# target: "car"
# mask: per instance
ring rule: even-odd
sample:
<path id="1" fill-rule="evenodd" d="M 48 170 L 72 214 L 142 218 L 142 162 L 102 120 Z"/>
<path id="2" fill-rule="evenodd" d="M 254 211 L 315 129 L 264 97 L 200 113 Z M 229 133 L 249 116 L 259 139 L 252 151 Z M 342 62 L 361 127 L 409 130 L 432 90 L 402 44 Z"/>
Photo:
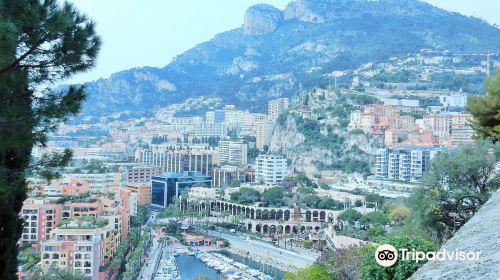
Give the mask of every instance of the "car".
<path id="1" fill-rule="evenodd" d="M 231 234 L 232 233 L 235 233 L 237 231 L 234 229 L 230 229 Z"/>

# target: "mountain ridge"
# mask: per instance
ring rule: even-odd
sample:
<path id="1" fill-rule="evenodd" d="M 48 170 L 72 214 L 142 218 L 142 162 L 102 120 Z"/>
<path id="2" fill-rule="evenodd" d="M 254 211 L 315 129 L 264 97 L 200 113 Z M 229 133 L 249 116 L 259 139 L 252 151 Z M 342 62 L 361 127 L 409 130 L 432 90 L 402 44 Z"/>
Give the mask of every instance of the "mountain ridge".
<path id="1" fill-rule="evenodd" d="M 263 110 L 268 99 L 280 96 L 292 96 L 302 89 L 326 83 L 325 75 L 338 70 L 351 70 L 363 63 L 384 59 L 390 56 L 407 54 L 426 48 L 456 52 L 483 52 L 487 49 L 500 51 L 500 30 L 482 20 L 439 9 L 421 1 L 411 0 L 398 1 L 394 0 L 298 0 L 290 2 L 283 11 L 266 4 L 253 6 L 246 11 L 242 27 L 217 34 L 213 39 L 199 44 L 173 59 L 169 64 L 162 68 L 148 67 L 135 68 L 115 73 L 108 78 L 86 83 L 90 106 L 84 106 L 84 113 L 114 112 L 124 110 L 148 111 L 174 103 L 181 102 L 187 98 L 202 95 L 219 97 L 226 101 L 252 110 Z M 339 83 L 348 83 L 349 77 L 339 78 Z"/>

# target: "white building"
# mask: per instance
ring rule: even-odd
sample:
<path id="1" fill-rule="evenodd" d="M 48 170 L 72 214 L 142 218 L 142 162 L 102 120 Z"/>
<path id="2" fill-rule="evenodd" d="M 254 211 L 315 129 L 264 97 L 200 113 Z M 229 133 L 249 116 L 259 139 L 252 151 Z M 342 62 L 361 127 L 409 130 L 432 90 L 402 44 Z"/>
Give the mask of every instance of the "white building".
<path id="1" fill-rule="evenodd" d="M 274 128 L 274 122 L 265 121 L 263 122 L 258 122 L 256 125 L 256 146 L 260 151 L 264 150 L 264 146 L 268 146 L 271 142 L 272 137 Z"/>
<path id="2" fill-rule="evenodd" d="M 430 166 L 430 162 L 439 151 L 439 149 L 420 147 L 402 147 L 394 149 L 388 149 L 386 148 L 378 150 L 376 156 L 376 174 L 379 179 L 387 179 L 397 181 L 420 181 L 424 173 Z"/>
<path id="3" fill-rule="evenodd" d="M 126 181 L 126 173 L 125 172 L 121 173 L 105 173 L 99 174 L 93 173 L 91 174 L 85 173 L 63 174 L 63 179 L 68 180 L 71 178 L 76 178 L 80 180 L 85 181 L 89 183 L 90 191 L 93 193 L 102 193 L 105 188 L 113 186 L 124 186 Z"/>
<path id="4" fill-rule="evenodd" d="M 467 105 L 467 94 L 461 93 L 454 93 L 456 94 L 444 95 L 439 97 L 441 104 L 445 107 L 465 108 Z"/>
<path id="5" fill-rule="evenodd" d="M 263 182 L 267 185 L 275 185 L 279 183 L 286 177 L 288 173 L 287 168 L 287 159 L 281 155 L 269 154 L 262 154 L 257 157 L 255 167 L 256 172 L 255 177 L 256 182 Z"/>
<path id="6" fill-rule="evenodd" d="M 289 99 L 287 98 L 277 98 L 279 99 L 270 100 L 268 104 L 268 114 L 269 120 L 274 121 L 278 118 L 278 116 L 288 108 L 289 104 Z"/>
<path id="7" fill-rule="evenodd" d="M 226 132 L 224 123 L 209 123 L 205 122 L 196 126 L 194 130 L 194 136 L 199 138 L 218 137 L 224 137 L 226 136 Z"/>
<path id="8" fill-rule="evenodd" d="M 219 140 L 219 148 L 220 162 L 223 164 L 227 164 L 235 166 L 242 166 L 247 164 L 247 152 L 248 148 L 246 143 L 243 142 L 243 140 Z"/>

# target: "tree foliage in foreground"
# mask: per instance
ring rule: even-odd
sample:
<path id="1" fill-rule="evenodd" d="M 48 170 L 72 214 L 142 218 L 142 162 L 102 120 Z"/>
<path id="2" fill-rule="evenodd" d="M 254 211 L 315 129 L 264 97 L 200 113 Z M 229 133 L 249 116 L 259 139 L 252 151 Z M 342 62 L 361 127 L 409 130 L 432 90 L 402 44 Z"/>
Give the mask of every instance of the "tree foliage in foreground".
<path id="1" fill-rule="evenodd" d="M 314 264 L 310 266 L 292 273 L 293 272 L 287 272 L 284 276 L 283 280 L 333 280 L 332 276 L 325 266 L 324 268 L 324 266 L 318 264 Z"/>
<path id="2" fill-rule="evenodd" d="M 491 138 L 496 141 L 500 140 L 500 69 L 497 69 L 495 76 L 488 78 L 486 82 L 486 96 L 471 96 L 468 101 L 467 109 L 473 116 L 472 125 L 478 135 L 484 138 Z"/>
<path id="3" fill-rule="evenodd" d="M 412 196 L 410 200 L 416 222 L 422 227 L 432 232 L 436 241 L 443 242 L 469 220 L 470 216 L 467 209 L 471 206 L 475 212 L 480 206 L 488 200 L 492 193 L 500 187 L 500 176 L 495 174 L 495 163 L 500 160 L 500 142 L 494 143 L 486 141 L 477 141 L 476 144 L 464 146 L 459 149 L 441 153 L 432 161 L 430 169 L 422 180 L 422 185 Z"/>
<path id="4" fill-rule="evenodd" d="M 51 267 L 46 271 L 38 267 L 30 271 L 30 272 L 25 279 L 28 280 L 83 280 L 85 279 L 84 275 L 75 272 L 71 270 L 55 267 Z"/>
<path id="5" fill-rule="evenodd" d="M 362 251 L 362 260 L 360 261 L 361 279 L 368 280 L 385 280 L 389 279 L 398 280 L 406 280 L 426 262 L 423 261 L 418 263 L 412 260 L 408 260 L 402 261 L 400 256 L 398 254 L 398 261 L 393 265 L 389 267 L 382 267 L 376 262 L 375 253 L 377 246 L 369 245 L 366 249 Z M 422 238 L 414 236 L 390 236 L 380 241 L 380 244 L 391 244 L 397 249 L 404 248 L 410 251 L 413 249 L 425 252 L 434 251 L 437 249 L 434 243 Z"/>
<path id="6" fill-rule="evenodd" d="M 32 162 L 31 151 L 35 145 L 44 146 L 47 140 L 47 134 L 54 131 L 59 123 L 78 112 L 85 95 L 83 88 L 70 87 L 66 90 L 51 91 L 50 87 L 57 81 L 71 76 L 76 73 L 88 70 L 94 66 L 96 57 L 100 47 L 100 39 L 95 35 L 93 22 L 75 10 L 71 4 L 65 3 L 61 5 L 58 0 L 0 0 L 0 98 L 2 102 L 0 109 L 0 214 L 0 250 L 2 254 L 0 261 L 0 279 L 16 279 L 16 269 L 17 242 L 20 238 L 23 221 L 18 215 L 26 195 L 26 171 L 34 171 L 48 178 L 57 176 L 61 166 L 67 164 L 72 154 L 67 151 L 62 154 L 50 154 L 41 158 L 38 162 Z"/>

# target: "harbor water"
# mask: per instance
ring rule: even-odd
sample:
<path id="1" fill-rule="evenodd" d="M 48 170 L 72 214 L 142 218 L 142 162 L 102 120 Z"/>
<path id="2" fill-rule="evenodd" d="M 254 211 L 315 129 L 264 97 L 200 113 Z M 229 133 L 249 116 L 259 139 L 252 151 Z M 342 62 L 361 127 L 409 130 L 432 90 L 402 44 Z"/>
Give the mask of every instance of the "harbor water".
<path id="1" fill-rule="evenodd" d="M 189 280 L 194 279 L 198 277 L 204 276 L 211 280 L 219 280 L 223 279 L 223 276 L 215 270 L 207 266 L 200 260 L 195 257 L 190 255 L 181 254 L 176 257 L 177 264 L 182 280 Z"/>
<path id="2" fill-rule="evenodd" d="M 205 277 L 201 279 L 219 280 L 224 279 L 223 275 L 214 269 L 209 267 L 203 262 L 199 259 L 191 255 L 181 254 L 176 257 L 176 261 L 179 272 L 182 280 L 188 280 L 195 279 L 198 277 Z M 284 273 L 277 269 L 248 259 L 237 255 L 232 254 L 226 251 L 222 251 L 221 254 L 232 259 L 237 262 L 244 264 L 251 268 L 258 270 L 272 277 L 277 280 L 279 280 L 283 278 Z"/>

